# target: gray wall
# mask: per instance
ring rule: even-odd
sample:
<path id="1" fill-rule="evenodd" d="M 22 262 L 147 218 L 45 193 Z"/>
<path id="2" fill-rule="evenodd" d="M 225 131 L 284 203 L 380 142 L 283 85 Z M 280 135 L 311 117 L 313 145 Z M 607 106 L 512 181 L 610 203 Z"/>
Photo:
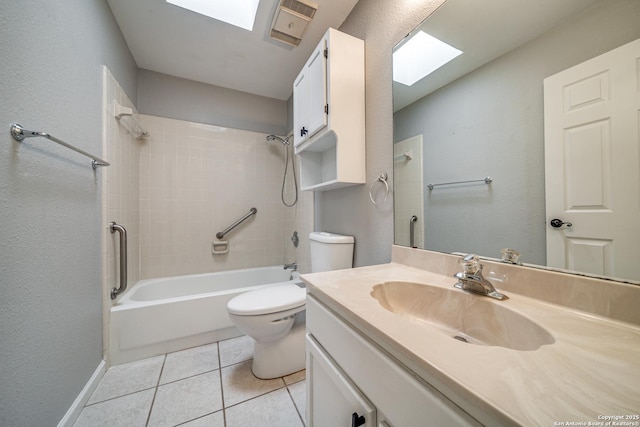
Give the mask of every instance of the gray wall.
<path id="1" fill-rule="evenodd" d="M 287 101 L 278 100 L 197 82 L 146 70 L 138 70 L 138 101 L 137 106 L 140 113 L 245 130 L 282 135 L 286 135 L 289 129 L 287 117 Z"/>
<path id="2" fill-rule="evenodd" d="M 319 230 L 354 235 L 356 239 L 355 254 L 355 266 L 361 266 L 389 262 L 393 240 L 393 198 L 391 193 L 386 202 L 376 206 L 371 203 L 368 193 L 371 183 L 383 172 L 388 172 L 392 184 L 393 165 L 392 160 L 392 70 L 391 53 L 393 46 L 435 9 L 443 0 L 431 0 L 422 2 L 385 0 L 360 0 L 339 30 L 365 40 L 366 118 L 366 152 L 367 184 L 315 194 L 315 229 Z"/>
<path id="3" fill-rule="evenodd" d="M 88 159 L 42 138 L 33 138 L 21 143 L 13 141 L 8 132 L 10 121 L 19 122 L 28 129 L 45 131 L 93 153 L 100 154 L 102 150 L 102 64 L 107 64 L 131 98 L 135 100 L 136 67 L 105 1 L 95 0 L 35 1 L 0 1 L 0 115 L 3 129 L 0 133 L 0 329 L 0 426 L 48 426 L 58 424 L 102 360 L 102 310 L 100 237 L 104 227 L 100 222 L 100 170 L 93 172 Z"/>
<path id="4" fill-rule="evenodd" d="M 636 0 L 606 0 L 600 5 L 443 88 L 396 113 L 394 120 L 394 142 L 419 134 L 424 134 L 424 167 L 425 183 L 484 178 L 488 175 L 495 179 L 492 185 L 450 187 L 425 193 L 425 241 L 427 248 L 449 252 L 456 251 L 477 253 L 499 258 L 501 248 L 510 247 L 518 249 L 523 255 L 523 262 L 546 264 L 544 166 L 543 78 L 551 75 L 640 37 L 640 3 Z"/>

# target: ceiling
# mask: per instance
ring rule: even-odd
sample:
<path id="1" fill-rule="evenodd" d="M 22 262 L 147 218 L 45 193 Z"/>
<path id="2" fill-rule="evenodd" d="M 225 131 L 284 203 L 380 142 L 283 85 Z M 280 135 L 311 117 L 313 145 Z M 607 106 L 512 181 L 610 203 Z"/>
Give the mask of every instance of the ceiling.
<path id="1" fill-rule="evenodd" d="M 356 4 L 358 0 L 315 0 L 318 10 L 306 30 L 298 47 L 292 47 L 268 37 L 273 17 L 280 0 L 260 0 L 253 31 L 248 31 L 167 3 L 163 0 L 107 0 L 129 48 L 139 68 L 275 99 L 286 100 L 291 96 L 293 81 L 328 27 L 339 28 Z"/>

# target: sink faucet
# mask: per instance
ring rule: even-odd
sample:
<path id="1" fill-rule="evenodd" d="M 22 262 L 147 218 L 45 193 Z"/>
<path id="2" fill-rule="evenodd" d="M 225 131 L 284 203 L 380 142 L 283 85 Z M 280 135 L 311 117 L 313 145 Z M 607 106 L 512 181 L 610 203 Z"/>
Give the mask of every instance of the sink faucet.
<path id="1" fill-rule="evenodd" d="M 500 300 L 508 298 L 504 294 L 497 292 L 495 288 L 487 279 L 483 277 L 482 272 L 483 267 L 476 255 L 470 254 L 461 258 L 459 262 L 463 267 L 463 271 L 459 272 L 454 275 L 459 281 L 453 286 L 455 287 L 470 292 Z"/>

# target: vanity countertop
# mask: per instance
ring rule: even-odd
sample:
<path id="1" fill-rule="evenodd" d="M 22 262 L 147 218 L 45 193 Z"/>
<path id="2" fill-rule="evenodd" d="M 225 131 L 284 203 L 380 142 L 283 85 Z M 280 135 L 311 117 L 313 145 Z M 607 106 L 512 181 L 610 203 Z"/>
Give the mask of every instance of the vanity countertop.
<path id="1" fill-rule="evenodd" d="M 555 342 L 530 351 L 521 351 L 495 346 L 477 345 L 461 342 L 411 319 L 386 310 L 370 295 L 374 286 L 389 281 L 403 281 L 452 288 L 456 278 L 392 262 L 388 264 L 303 275 L 309 293 L 333 310 L 427 382 L 439 390 L 484 425 L 526 425 L 547 426 L 570 425 L 606 425 L 614 416 L 619 424 L 640 426 L 640 327 L 511 293 L 508 300 L 490 302 L 504 305 L 534 321 L 553 335 Z"/>

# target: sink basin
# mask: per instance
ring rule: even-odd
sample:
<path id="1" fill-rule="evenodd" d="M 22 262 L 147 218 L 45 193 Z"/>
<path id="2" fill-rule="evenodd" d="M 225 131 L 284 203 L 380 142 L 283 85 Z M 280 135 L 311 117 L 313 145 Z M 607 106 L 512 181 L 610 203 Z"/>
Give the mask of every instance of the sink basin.
<path id="1" fill-rule="evenodd" d="M 449 289 L 418 283 L 395 281 L 374 285 L 371 295 L 387 310 L 407 318 L 413 322 L 417 322 L 436 329 L 462 342 L 479 345 L 498 346 L 516 350 L 526 351 L 537 350 L 540 346 L 555 343 L 552 335 L 538 324 L 517 312 L 505 307 L 504 302 L 492 300 L 486 297 L 470 294 L 453 288 Z"/>

